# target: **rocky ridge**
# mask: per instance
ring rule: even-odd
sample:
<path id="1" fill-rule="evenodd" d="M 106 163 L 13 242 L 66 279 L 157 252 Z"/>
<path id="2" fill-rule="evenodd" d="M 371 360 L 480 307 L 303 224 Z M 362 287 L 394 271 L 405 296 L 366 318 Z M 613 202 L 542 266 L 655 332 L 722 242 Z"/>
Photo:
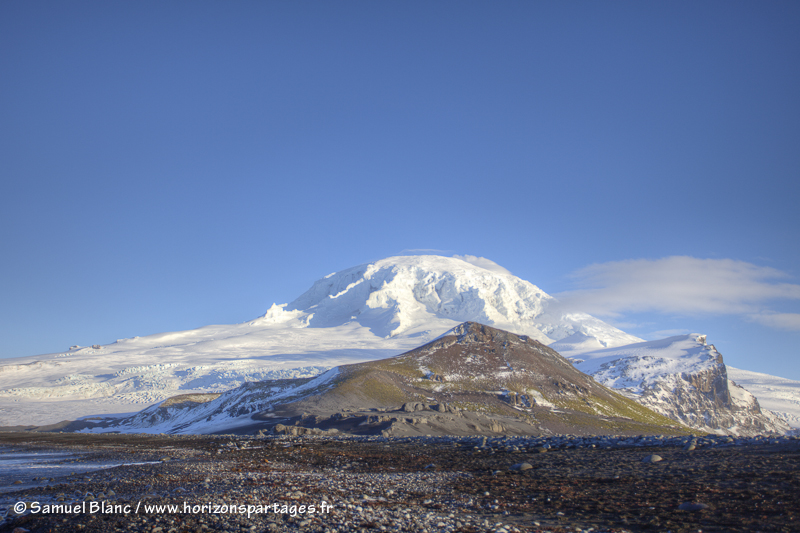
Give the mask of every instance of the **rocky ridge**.
<path id="1" fill-rule="evenodd" d="M 722 356 L 712 344 L 707 344 L 705 335 L 691 334 L 621 347 L 584 352 L 571 349 L 568 340 L 552 344 L 556 349 L 561 348 L 579 369 L 593 376 L 597 381 L 617 390 L 647 407 L 694 429 L 707 432 L 746 435 L 774 433 L 786 433 L 790 428 L 785 422 L 770 412 L 762 409 L 754 396 L 728 378 Z"/>

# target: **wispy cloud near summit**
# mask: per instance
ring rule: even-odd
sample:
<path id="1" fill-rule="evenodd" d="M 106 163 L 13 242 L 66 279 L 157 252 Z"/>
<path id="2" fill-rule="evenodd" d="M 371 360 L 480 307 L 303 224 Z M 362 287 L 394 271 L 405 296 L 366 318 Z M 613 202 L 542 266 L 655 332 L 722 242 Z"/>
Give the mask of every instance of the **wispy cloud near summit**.
<path id="1" fill-rule="evenodd" d="M 487 270 L 498 273 L 513 275 L 510 271 L 498 264 L 486 258 L 470 255 L 453 255 L 453 257 Z"/>
<path id="2" fill-rule="evenodd" d="M 674 256 L 654 260 L 642 259 L 594 264 L 573 273 L 576 289 L 554 295 L 566 306 L 599 316 L 618 317 L 631 312 L 659 312 L 683 315 L 722 314 L 735 314 L 774 328 L 800 331 L 800 313 L 778 313 L 770 304 L 778 300 L 800 301 L 800 285 L 787 282 L 789 275 L 779 270 L 730 259 L 702 259 L 684 256 Z"/>

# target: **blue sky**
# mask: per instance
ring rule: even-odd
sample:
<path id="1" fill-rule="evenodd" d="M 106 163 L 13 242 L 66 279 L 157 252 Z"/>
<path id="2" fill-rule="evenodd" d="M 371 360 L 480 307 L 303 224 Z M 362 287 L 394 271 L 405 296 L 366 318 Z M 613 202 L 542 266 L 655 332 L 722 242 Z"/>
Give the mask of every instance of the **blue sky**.
<path id="1" fill-rule="evenodd" d="M 552 294 L 561 294 L 633 334 L 648 338 L 671 332 L 705 332 L 731 365 L 800 379 L 800 248 L 797 237 L 800 226 L 800 3 L 788 2 L 175 2 L 0 2 L 0 357 L 33 355 L 133 336 L 252 319 L 274 303 L 290 302 L 324 274 L 409 250 L 428 249 L 487 257 Z"/>

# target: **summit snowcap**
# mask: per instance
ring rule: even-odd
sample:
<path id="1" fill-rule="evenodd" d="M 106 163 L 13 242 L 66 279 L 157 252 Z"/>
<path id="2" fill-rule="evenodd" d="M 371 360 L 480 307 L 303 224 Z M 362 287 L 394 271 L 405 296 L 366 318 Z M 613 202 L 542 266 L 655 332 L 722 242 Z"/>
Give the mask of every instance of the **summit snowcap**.
<path id="1" fill-rule="evenodd" d="M 333 327 L 353 323 L 368 328 L 377 336 L 388 337 L 435 331 L 445 331 L 462 322 L 473 321 L 525 335 L 546 344 L 578 333 L 595 338 L 600 346 L 617 346 L 642 341 L 590 316 L 580 313 L 565 314 L 556 311 L 556 300 L 535 285 L 516 276 L 490 260 L 473 256 L 446 257 L 430 255 L 392 257 L 346 269 L 320 279 L 307 291 L 291 303 L 283 306 L 273 306 L 262 319 L 274 322 L 293 320 L 301 327 Z"/>

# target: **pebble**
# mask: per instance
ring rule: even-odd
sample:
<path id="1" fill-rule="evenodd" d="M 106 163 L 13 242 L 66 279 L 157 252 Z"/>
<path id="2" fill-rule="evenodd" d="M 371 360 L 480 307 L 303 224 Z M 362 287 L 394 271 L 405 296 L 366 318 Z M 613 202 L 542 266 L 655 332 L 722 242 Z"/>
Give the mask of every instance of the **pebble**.
<path id="1" fill-rule="evenodd" d="M 701 503 L 685 502 L 678 506 L 678 510 L 685 511 L 694 512 L 702 510 L 708 508 L 708 505 Z"/>
<path id="2" fill-rule="evenodd" d="M 174 449 L 175 459 L 155 465 L 133 466 L 115 474 L 93 473 L 91 487 L 76 481 L 70 486 L 59 486 L 58 490 L 82 490 L 81 495 L 62 495 L 68 501 L 91 497 L 88 489 L 121 501 L 140 501 L 149 493 L 155 502 L 178 501 L 280 502 L 297 505 L 325 500 L 334 504 L 335 512 L 324 518 L 296 515 L 260 515 L 253 518 L 205 515 L 201 517 L 152 516 L 145 520 L 117 523 L 120 531 L 273 531 L 352 531 L 355 524 L 366 530 L 417 531 L 518 531 L 513 525 L 497 523 L 495 519 L 518 520 L 508 488 L 535 480 L 533 476 L 503 475 L 487 476 L 488 472 L 523 471 L 546 465 L 573 465 L 578 470 L 596 467 L 595 459 L 614 456 L 623 470 L 634 469 L 654 483 L 680 461 L 693 461 L 706 456 L 703 451 L 690 456 L 671 451 L 694 445 L 705 448 L 739 446 L 766 442 L 756 438 L 724 438 L 711 435 L 695 439 L 685 436 L 555 436 L 541 437 L 376 437 L 237 437 L 233 446 L 227 444 L 225 458 L 211 457 L 203 450 L 202 459 L 192 463 Z M 343 454 L 338 468 L 335 463 L 293 463 L 292 454 L 308 448 L 330 460 L 335 454 L 325 455 L 326 444 L 378 443 L 381 448 L 400 445 L 419 452 L 417 470 L 393 469 L 400 464 L 384 463 L 372 468 L 374 457 Z M 551 518 L 574 521 L 579 507 L 565 508 L 563 499 L 548 492 L 532 505 Z M 486 462 L 481 472 L 462 472 L 448 467 L 447 454 L 450 450 Z M 669 459 L 668 469 L 632 465 L 649 445 Z M 603 489 L 613 492 L 620 481 L 619 471 L 605 474 Z M 251 458 L 260 448 L 271 447 L 268 464 Z M 695 511 L 707 508 L 706 504 L 686 502 L 676 508 L 681 511 Z M 457 492 L 478 479 L 491 479 L 484 485 L 475 485 L 471 495 Z M 792 437 L 771 437 L 769 444 L 792 443 Z M 79 530 L 78 517 L 62 529 Z M 652 463 L 663 459 L 655 453 L 644 458 Z M 593 450 L 582 455 L 572 452 L 580 448 Z M 585 524 L 571 529 L 582 531 L 592 530 Z M 215 443 L 212 451 L 218 446 L 216 437 L 202 437 Z M 635 449 L 603 452 L 611 447 Z M 486 517 L 496 518 L 490 523 L 483 523 Z M 657 523 L 648 529 L 662 530 Z M 669 502 L 670 509 L 681 499 Z M 531 457 L 547 451 L 548 456 Z M 529 531 L 530 520 L 522 530 Z M 49 494 L 55 501 L 56 490 Z M 591 458 L 591 466 L 582 463 Z M 530 504 L 532 495 L 524 496 Z M 214 490 L 210 494 L 198 489 Z M 353 468 L 343 470 L 345 463 Z"/>

